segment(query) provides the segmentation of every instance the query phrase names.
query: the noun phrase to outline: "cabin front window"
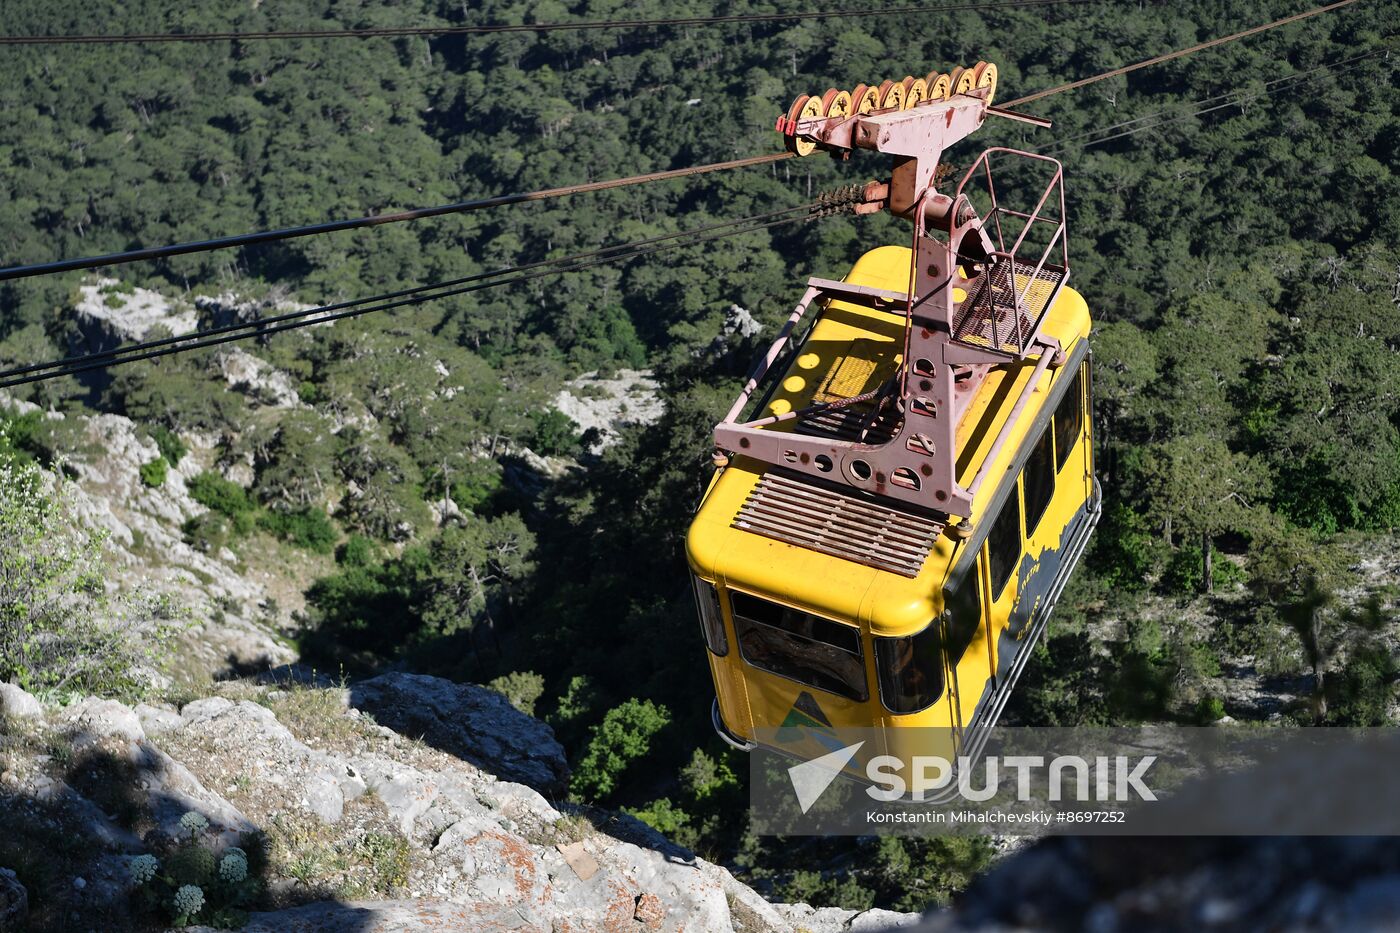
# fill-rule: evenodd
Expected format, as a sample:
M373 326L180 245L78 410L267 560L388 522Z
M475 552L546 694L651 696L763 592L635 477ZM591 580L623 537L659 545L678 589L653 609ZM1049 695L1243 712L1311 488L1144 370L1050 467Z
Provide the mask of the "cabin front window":
M848 699L865 701L868 697L860 633L857 628L731 590L729 596L737 640L743 659L754 667Z
M721 657L727 655L729 648L717 591L714 585L696 576L692 576L693 591L704 636L707 646L712 653Z
M874 641L881 699L886 708L896 714L915 713L932 705L943 692L942 648L938 622L932 622L922 631L912 636L893 638L876 637Z

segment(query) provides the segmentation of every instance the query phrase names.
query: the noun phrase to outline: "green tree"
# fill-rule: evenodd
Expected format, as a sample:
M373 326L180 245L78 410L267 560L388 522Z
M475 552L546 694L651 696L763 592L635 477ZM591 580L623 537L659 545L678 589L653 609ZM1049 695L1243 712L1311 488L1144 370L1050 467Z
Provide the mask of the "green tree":
M1346 557L1333 542L1300 529L1274 525L1258 543L1250 568L1250 586L1296 634L1313 679L1313 715L1318 722L1325 721L1328 715L1326 678L1328 666L1345 628L1346 617L1336 611L1336 592L1352 579Z
M534 568L530 558L535 546L534 538L518 515L510 514L494 519L468 518L464 524L445 527L430 547L431 569L425 582L423 619L426 633L448 635L484 624L494 636L496 621L507 611L513 587Z
M139 473L142 483L149 487L159 487L164 483L168 475L169 465L164 457L158 457L153 460L142 464L139 468Z
M1170 545L1174 531L1199 542L1202 586L1208 593L1213 587L1213 538L1227 531L1247 531L1259 525L1257 510L1268 496L1270 477L1265 467L1245 454L1232 453L1224 442L1208 435L1179 436L1150 448L1144 455L1140 472L1144 496L1150 507L1149 516L1160 522L1165 538Z
M671 723L671 716L668 709L651 701L633 698L608 711L602 722L592 728L586 752L574 770L571 783L573 793L587 799L604 799L618 788L622 774L635 762L646 756L656 735Z

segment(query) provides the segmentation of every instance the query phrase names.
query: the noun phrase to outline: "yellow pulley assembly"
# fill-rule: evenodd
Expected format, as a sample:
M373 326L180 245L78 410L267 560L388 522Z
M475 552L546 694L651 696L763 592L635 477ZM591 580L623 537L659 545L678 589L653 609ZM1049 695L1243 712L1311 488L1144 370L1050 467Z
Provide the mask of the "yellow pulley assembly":
M822 103L823 115L827 117L838 117L847 116L852 113L852 96L849 92L832 88L827 90L822 97Z
M903 110L905 97L903 85L887 80L881 84L879 91L881 110Z
M821 98L803 95L795 100L787 116L789 124L823 116L823 103ZM817 148L815 143L801 139L794 134L786 137L787 148L799 156L808 156Z
M979 63L973 70L974 78L974 88L988 88L989 92L986 99L987 105L991 104L995 96L998 77L998 68L996 64L984 61Z
M952 95L963 94L975 88L974 69L955 68L950 77L952 84Z
M926 79L927 86L926 99L937 101L946 100L950 97L951 89L951 83L950 76L946 73L930 72Z
M796 131L800 123L819 119L844 117L910 109L924 103L950 100L954 95L967 94L976 89L987 89L986 101L989 105L995 96L999 71L995 63L980 61L972 68L956 67L949 73L933 71L922 77L906 76L900 81L883 80L878 86L862 83L849 92L836 88L829 88L820 96L803 95L797 98L785 115L778 117L777 129L784 135L787 149L800 156L809 155L817 149L817 143L799 138Z
M904 108L909 109L928 99L926 79L907 76L901 81L905 94Z
M853 113L862 115L871 113L878 109L880 98L876 88L866 84L859 84L852 93L852 102Z

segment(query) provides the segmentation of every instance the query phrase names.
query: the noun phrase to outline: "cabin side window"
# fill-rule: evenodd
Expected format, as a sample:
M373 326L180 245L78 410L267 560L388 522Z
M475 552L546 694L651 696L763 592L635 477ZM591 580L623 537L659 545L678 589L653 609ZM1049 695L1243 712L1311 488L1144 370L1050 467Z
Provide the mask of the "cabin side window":
M1052 449L1052 433L1048 425L1031 453L1023 473L1026 537L1030 537L1037 528L1053 497L1056 471Z
M999 598L1015 568L1021 554L1021 526L1020 503L1014 483L1011 492L994 523L987 537L989 576L992 601Z
M702 629L707 647L714 654L722 657L727 655L729 649L716 586L692 574L693 592Z
M868 695L859 629L733 590L728 590L737 641L743 658L754 667L852 700L865 701Z
M935 620L922 631L912 636L896 638L876 637L874 641L881 699L886 708L896 714L915 713L932 705L943 692L942 645L940 635L941 621Z
M1083 371L1082 366L1075 374L1072 382L1054 414L1054 426L1057 470L1062 470L1082 430L1083 416L1083 395L1082 391Z

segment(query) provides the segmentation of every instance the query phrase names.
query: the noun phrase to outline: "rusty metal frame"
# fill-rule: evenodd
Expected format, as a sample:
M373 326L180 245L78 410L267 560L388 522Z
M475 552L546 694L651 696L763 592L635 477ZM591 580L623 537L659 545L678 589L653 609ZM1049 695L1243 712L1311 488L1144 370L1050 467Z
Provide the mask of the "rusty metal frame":
M986 150L969 168L951 197L934 186L942 150L978 129L988 114L1035 122L1034 118L988 108L985 88L902 110L800 121L790 128L794 134L840 156L862 148L894 157L889 183L868 185L866 197L913 221L911 280L906 294L813 277L776 339L752 369L739 397L715 430L716 462L722 466L733 456L746 457L814 480L843 484L898 505L948 517L972 518L972 502L1046 368L1064 361L1059 343L1041 334L1045 317L1069 274L1062 165L1049 157L1001 147ZM905 317L903 360L894 381L860 395L746 421L737 420L784 351L813 302L843 301ZM1036 359L1033 371L974 478L965 486L958 483L956 437L959 422L991 367ZM880 443L847 440L771 429L784 422L801 422L821 413L875 403L867 419L899 417L891 438ZM1053 165L1051 179L1030 211L1015 210L998 199L992 172L992 154L1029 158ZM1050 240L1039 260L1018 270L1018 253L1035 224L1053 224ZM993 206L986 221L979 217L965 189L980 169L986 180ZM1008 250L1001 218L1016 217L1026 224ZM1044 303L1032 310L1025 304L1039 282ZM1057 203L1058 217L1047 216L1046 207ZM1000 318L1009 315L1015 325L1004 329ZM1060 262L1049 262L1058 245Z

